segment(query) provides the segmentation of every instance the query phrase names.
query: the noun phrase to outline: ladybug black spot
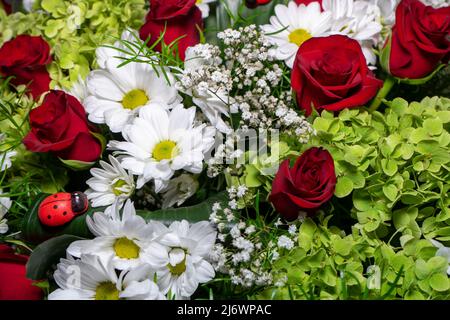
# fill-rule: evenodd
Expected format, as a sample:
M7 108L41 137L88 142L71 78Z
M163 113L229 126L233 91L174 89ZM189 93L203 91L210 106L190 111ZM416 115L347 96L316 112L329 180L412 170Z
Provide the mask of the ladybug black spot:
M54 205L53 208L56 209L59 207L56 205Z
M51 217L49 214L47 217L50 221Z
M54 198L57 198L58 196L59 195L54 195Z
M64 216L67 215L67 211L64 211L63 214Z

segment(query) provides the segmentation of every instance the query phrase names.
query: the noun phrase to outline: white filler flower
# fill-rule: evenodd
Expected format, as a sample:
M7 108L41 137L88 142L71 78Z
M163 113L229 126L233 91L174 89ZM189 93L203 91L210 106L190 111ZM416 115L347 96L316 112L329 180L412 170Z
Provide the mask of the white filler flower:
M170 297L181 299L189 298L196 290L199 284L207 282L214 278L215 274L214 270L211 264L206 260L214 245L217 233L209 223L205 221L199 222L190 226L186 220L171 223L168 232L159 237L152 243L147 251L148 263L152 265L156 270L158 284L162 292Z
M284 60L289 67L292 68L299 47L306 41L313 37L326 36L332 25L331 12L326 11L322 12L319 2L313 2L307 5L302 4L298 5L292 0L287 6L279 4L275 6L275 16L270 17L270 24L262 26L262 30L266 33L270 41L278 46L275 50L275 57L280 60Z
M126 142L112 141L108 145L114 150L118 150L117 154L123 154L120 158L122 166L138 177L137 188L141 188L146 183L153 180L155 184L155 191L160 192L167 184L177 170L185 170L192 173L198 173L202 171L205 154L214 144L215 129L204 124L194 127L195 107L185 109L180 104L171 111L167 111L164 107L156 105L140 109L139 117L134 120L133 124L125 127L123 134Z
M104 261L93 255L82 255L81 258L76 260L70 257L67 259L61 259L54 274L54 279L60 288L52 292L47 299L52 300L117 300L121 299L130 300L165 300L164 296L160 291L158 287L152 280L153 273L148 265L143 265L130 271L122 271L118 276L115 270L111 259Z
M116 200L121 204L133 194L135 187L134 179L132 175L128 173L122 167L117 159L110 155L109 158L110 164L104 161L100 161L100 165L103 169L95 168L89 170L93 177L86 182L90 188L85 192L93 207L106 206L112 205Z

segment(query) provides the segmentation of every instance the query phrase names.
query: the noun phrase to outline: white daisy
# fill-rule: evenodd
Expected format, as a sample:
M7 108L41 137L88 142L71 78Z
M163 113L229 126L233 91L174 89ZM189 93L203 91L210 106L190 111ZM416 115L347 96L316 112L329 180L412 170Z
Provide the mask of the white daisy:
M378 43L382 26L380 22L380 11L379 7L366 1L342 0L323 0L322 5L324 9L332 14L332 25L330 34L342 34L347 36L360 42L361 45L368 64L375 65L376 63L376 56L372 48Z
M54 274L54 279L60 288L50 293L48 300L158 300L165 300L164 296L160 291L157 285L152 281L153 273L149 265L142 265L137 268L130 271L122 271L118 276L113 265L112 260L103 261L96 256L92 255L82 255L81 258L76 260L70 257L66 259L61 259Z
M110 164L104 161L100 161L100 166L104 169L94 168L90 170L93 177L86 182L90 188L85 192L93 207L108 206L112 204L117 200L121 204L133 194L135 187L134 179L132 175L128 173L122 167L117 159L110 155L109 158Z
M173 76L167 70L164 77L161 71L156 72L150 64L133 62L127 64L121 67L117 66L122 62L115 58L105 59L104 65L104 69L92 71L87 78L88 95L84 101L84 105L88 113L88 117L90 121L101 124L106 123L112 132L121 132L125 125L131 122L138 113L139 109L144 106L152 106L156 104L164 104L169 108L181 100L174 85L175 81Z
M262 30L266 33L269 40L277 46L275 50L275 57L280 60L284 60L289 67L292 68L299 47L307 40L313 37L318 37L327 35L331 27L332 17L331 12L327 11L322 12L319 2L313 2L307 5L302 4L298 5L292 0L287 6L279 4L275 6L275 16L270 17L270 24L262 26Z
M450 275L450 248L448 247L446 247L441 243L433 239L430 239L430 240L435 247L438 248L438 249L435 255L438 256L440 256L446 258L448 261L449 265L447 269L447 274Z
M7 219L5 218L4 217L10 208L12 204L12 202L9 198L2 195L2 191L0 188L0 234L5 234L8 230Z
M149 244L155 236L155 228L158 224L147 225L143 217L137 216L132 202L129 199L125 204L121 216L118 202L107 208L104 213L97 212L92 217L87 217L87 224L90 230L96 237L92 240L82 240L73 242L66 251L74 257L79 257L84 254L90 254L98 256L105 261L111 258L115 268L122 270L137 267L143 263L143 254Z
M12 151L0 152L0 172L1 172L11 167L12 165L12 158L17 155L17 152L13 150ZM6 135L4 133L0 133L0 142L4 141L6 139Z
M213 247L216 239L216 232L208 222L204 221L196 223L190 226L186 220L174 222L168 228L168 232L163 235L150 244L150 248L147 252L148 263L152 265L157 270L156 274L159 287L164 294L168 293L177 299L189 298L196 290L199 284L207 282L214 278L215 274L213 267L206 259Z
M118 151L117 153L122 155L120 158L122 166L138 177L137 188L141 188L146 183L153 180L155 184L155 191L160 192L167 184L177 170L185 170L192 173L198 173L202 171L205 154L214 144L215 129L204 124L194 126L195 106L185 110L181 104L169 111L164 108L156 106L141 108L139 115L132 124L125 127L122 134L127 142L113 141L109 143L110 148Z
M163 194L163 199L162 208L164 209L172 207L175 205L179 206L192 196L193 196L198 189L199 185L198 181L190 174L181 174L181 175L169 181L168 186L162 190Z
M33 10L34 5L35 1L36 0L23 0L23 8L28 12L32 12Z
M199 9L201 10L202 14L202 18L204 19L208 17L210 12L209 3L212 3L216 1L217 0L196 0L196 4Z

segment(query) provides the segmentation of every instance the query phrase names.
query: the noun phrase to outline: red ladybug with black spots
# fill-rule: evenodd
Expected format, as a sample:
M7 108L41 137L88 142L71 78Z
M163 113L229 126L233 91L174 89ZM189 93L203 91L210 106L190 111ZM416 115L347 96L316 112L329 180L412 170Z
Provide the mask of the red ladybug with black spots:
M77 216L86 212L89 206L87 196L81 192L75 192L69 193L61 192L49 196L42 201L39 207L38 214L39 219L44 226L54 227L61 226L71 221Z

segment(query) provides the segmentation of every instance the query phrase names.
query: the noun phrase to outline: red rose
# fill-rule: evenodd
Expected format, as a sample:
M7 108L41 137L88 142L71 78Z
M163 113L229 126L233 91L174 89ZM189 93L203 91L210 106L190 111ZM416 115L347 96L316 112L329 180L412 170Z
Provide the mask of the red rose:
M441 62L447 62L450 54L450 7L445 7L436 9L431 6L426 6L418 0L402 0L396 10L396 23L393 28L391 37L386 44L385 49L390 50L388 66L389 72L396 77L400 78L419 79L425 77L433 72ZM388 44L391 39L390 49Z
M362 106L374 97L382 86L382 81L378 80L368 68L360 46L358 42L342 35L335 35L327 37L312 38L302 44L297 53L292 72L291 81L292 87L296 94L299 107L305 110L307 115L311 115L312 105L318 110L338 111L343 109Z
M302 154L297 160L294 166L290 169L290 161L286 160L282 163L276 175L272 185L272 191L269 198L278 212L288 220L295 220L301 211L311 214L315 212L319 207L330 200L334 193L336 182L336 178L333 158L329 152L320 148L313 147Z
M168 45L176 41L178 45L178 50L179 56L183 61L185 58L185 52L188 47L196 45L200 42L200 36L198 28L202 28L203 24L202 15L200 10L196 5L196 0L152 0L150 11L147 16L145 24L140 28L140 38L145 41L150 36L149 45L153 45L164 32L163 42ZM160 51L162 45L158 44L155 49Z
M42 105L30 112L30 122L31 130L29 134L24 138L23 142L28 150L35 152L51 152L62 159L67 160L76 160L86 162L92 162L97 160L102 152L101 144L98 139L93 136L90 130L86 117L85 110L78 100L62 91L56 90L51 90L45 97Z
M12 9L11 4L10 4L4 0L0 0L0 2L2 6L0 6L0 7L4 7L3 8L8 15L12 13Z
M49 85L51 80L45 65L51 63L50 48L46 41L42 38L38 36L20 35L15 38L5 43L0 49L0 72L3 76L8 77L13 76L11 83L15 85L27 85L34 98L38 98L43 93L49 90Z
M13 249L5 245L0 245L0 300L41 300L43 297L43 292L40 288L33 286L32 281L26 278L26 264L28 260L27 256L15 254Z
M310 3L315 2L319 2L319 3L321 6L322 8L322 0L295 0L296 4L300 5L301 4L309 5Z

